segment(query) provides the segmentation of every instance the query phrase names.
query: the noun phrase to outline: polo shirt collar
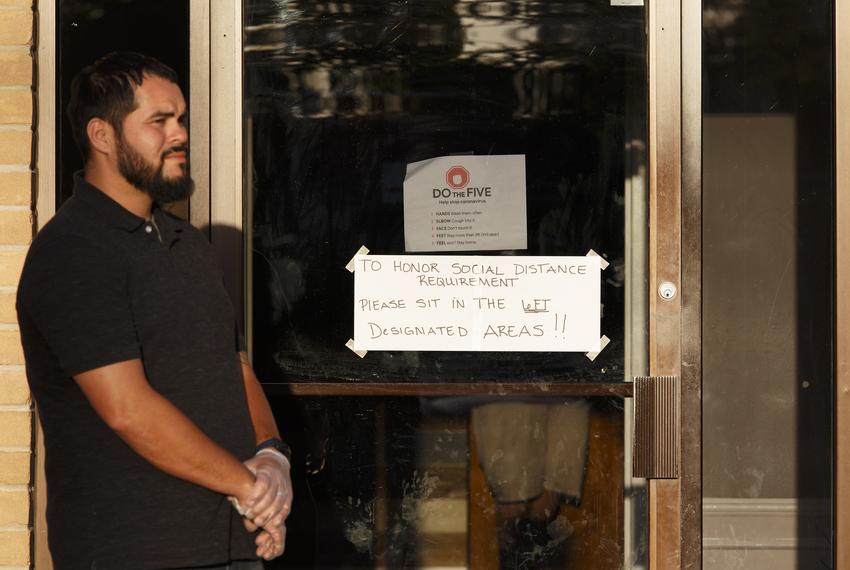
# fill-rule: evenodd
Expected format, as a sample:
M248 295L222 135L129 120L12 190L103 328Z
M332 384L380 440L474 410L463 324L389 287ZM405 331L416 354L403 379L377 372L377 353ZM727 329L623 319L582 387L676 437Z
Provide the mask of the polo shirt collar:
M83 177L82 171L74 173L74 191L73 195L95 209L100 219L109 225L131 232L137 230L145 223L144 219L133 214L100 190L86 181Z
M94 209L99 219L110 226L119 228L131 233L137 231L145 224L146 220L130 212L102 191L86 181L83 177L83 171L74 173L74 196L78 198ZM162 240L170 246L179 240L183 229L155 202L152 207L152 213Z
M183 231L174 218L158 205L154 203L152 214L159 230L161 234L162 240L170 246L180 239L180 235Z

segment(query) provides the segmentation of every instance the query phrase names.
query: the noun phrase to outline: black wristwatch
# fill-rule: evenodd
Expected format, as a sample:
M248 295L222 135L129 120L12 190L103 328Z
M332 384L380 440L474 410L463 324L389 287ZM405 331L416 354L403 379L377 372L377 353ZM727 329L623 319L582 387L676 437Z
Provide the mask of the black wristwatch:
M291 458L292 452L290 446L278 438L270 438L258 444L255 448L255 454L264 449L275 449L284 455L291 464Z

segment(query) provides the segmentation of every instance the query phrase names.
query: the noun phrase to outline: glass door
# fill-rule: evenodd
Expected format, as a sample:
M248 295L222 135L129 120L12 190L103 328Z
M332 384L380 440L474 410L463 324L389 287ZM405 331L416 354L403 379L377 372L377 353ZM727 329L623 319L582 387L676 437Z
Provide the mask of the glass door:
M248 315L246 323L254 364L296 454L295 477L297 504L289 523L289 548L281 564L289 568L649 568L652 528L646 481L632 478L632 377L650 374L651 180L647 11L633 2L559 1L340 2L247 0L242 4L244 196ZM604 339L597 351L483 350L462 343L449 350L372 350L363 356L351 348L356 305L353 275L344 268L363 245L374 255L396 255L417 263L426 255L557 259L594 253L602 257L598 322ZM460 244L458 225L449 206L425 245L416 245L416 229L430 212L412 203L411 175L420 165L448 159L444 190L483 188L454 168L482 159L492 161L514 200L497 212L504 224L475 229L498 234L521 222L520 239Z

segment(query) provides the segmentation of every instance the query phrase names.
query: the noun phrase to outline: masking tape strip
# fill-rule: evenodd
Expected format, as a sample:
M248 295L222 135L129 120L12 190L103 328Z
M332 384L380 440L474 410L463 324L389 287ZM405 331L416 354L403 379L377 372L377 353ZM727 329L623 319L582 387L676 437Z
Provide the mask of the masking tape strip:
M367 350L361 350L355 348L353 339L349 339L346 343L345 346L351 350L361 358L361 359L365 357L368 352Z
M366 255L369 253L369 249L364 246L361 246L354 256L345 267L349 272L353 273L355 269L355 259L357 255Z
M604 348L610 343L610 339L605 335L603 335L600 340L600 346L599 351L595 352L587 352L586 355L589 360L594 361Z
M590 256L591 255L596 256L600 258L600 261L601 269L604 270L609 266L609 262L592 249L590 249L587 253L586 255Z

